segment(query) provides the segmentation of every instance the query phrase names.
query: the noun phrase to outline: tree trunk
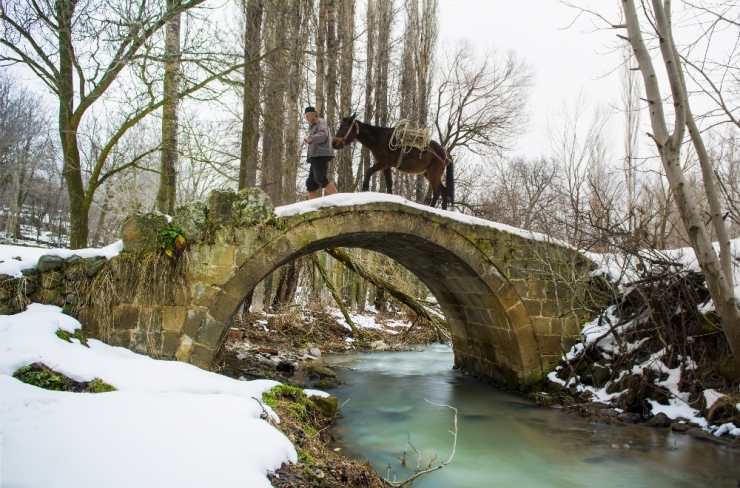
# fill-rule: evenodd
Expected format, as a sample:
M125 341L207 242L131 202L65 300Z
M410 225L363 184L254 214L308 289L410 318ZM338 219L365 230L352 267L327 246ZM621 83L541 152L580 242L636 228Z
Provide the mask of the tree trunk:
M63 159L63 175L68 188L70 211L70 249L77 249L86 247L89 233L88 224L88 212L90 206L86 204L85 191L82 179L81 160L77 138L77 132L79 121L74 114L74 84L73 80L74 64L74 54L72 40L72 21L76 4L76 0L60 0L56 2L59 40L59 70L57 74L57 83L59 102L59 127Z
M406 22L403 38L403 52L400 82L400 107L399 120L409 120L412 127L418 127L418 113L417 68L416 64L419 47L419 31L418 0L405 0ZM414 175L396 172L395 177L398 183L396 187L398 194L410 200L414 200L417 178L422 175ZM418 198L417 202L422 203Z
M340 116L343 117L350 114L352 110L352 98L354 39L354 27L355 5L354 0L346 0L339 3L339 41L341 46L340 79ZM352 168L353 150L350 148L338 153L336 158L337 162L338 176L337 181L339 190L352 193L355 189ZM330 127L330 131L336 130L336 125Z
M377 14L376 18L377 32L377 46L375 66L375 79L374 83L377 90L376 94L374 119L375 125L387 127L390 116L388 108L388 77L389 79L388 67L390 64L390 46L392 29L393 13L393 0L377 0ZM381 178L378 184L378 177L373 177L372 190L385 191L385 179Z
M432 62L436 48L438 27L437 10L437 0L422 0L422 15L418 24L419 34L418 47L416 59L416 66L418 101L417 113L418 117L418 122L421 127L426 127L428 123L430 98L432 82ZM424 176L420 174L416 176L415 185L415 194L417 202L425 201L429 189L426 184Z
M366 43L365 74L364 118L364 120L369 121L373 120L374 113L373 110L374 105L373 98L374 79L375 61L375 47L377 39L377 27L376 20L377 0L368 0L366 14L366 33L367 39ZM362 145L360 160L357 177L354 179L359 183L365 173L371 165L371 155L367 148Z
M278 206L283 204L282 185L282 166L284 162L284 142L286 111L285 97L287 86L287 55L285 51L287 35L285 26L287 21L286 14L287 7L286 2L267 2L265 12L265 31L268 50L278 49L265 59L266 68L264 92L265 100L263 146L262 179L261 186L270 197L274 205Z
M300 260L293 260L281 268L277 289L272 304L272 310L278 310L283 308L293 302L297 288L301 266Z
M314 106L318 115L324 115L325 111L325 80L326 66L325 68L326 24L327 0L319 0L318 19L318 27L316 37L316 65L315 100Z
M98 246L103 232L107 215L110 210L110 206L113 196L112 186L108 185L105 192L104 201L101 210L100 216L97 223L94 234L92 239L91 244L94 247Z
M360 330L356 328L346 307L343 302L341 297L337 291L336 288L317 258L315 253L311 255L312 262L319 272L323 282L329 290L332 296L353 333L358 339L363 339L364 335Z
M165 100L163 105L162 120L162 139L160 177L160 181L157 199L157 205L159 212L173 216L176 199L177 172L178 160L178 115L180 79L180 15L176 15L167 21L165 39L163 94ZM180 0L167 0L167 10L173 10L179 6Z
M301 153L306 147L301 144L302 138L303 109L301 102L301 94L305 84L305 78L302 70L305 63L305 40L309 34L306 27L310 6L306 0L290 0L287 30L287 41L289 48L287 54L287 61L289 65L289 73L287 85L287 108L285 116L286 126L286 131L284 135L284 145L285 151L281 182L282 188L283 204L289 204L297 201L297 179L298 165L305 162L305 155Z
M245 66L244 77L243 112L241 139L240 166L238 186L239 190L257 186L258 149L260 136L259 132L260 110L261 65L258 61ZM244 61L247 62L259 56L261 39L263 10L263 0L245 0L245 38Z

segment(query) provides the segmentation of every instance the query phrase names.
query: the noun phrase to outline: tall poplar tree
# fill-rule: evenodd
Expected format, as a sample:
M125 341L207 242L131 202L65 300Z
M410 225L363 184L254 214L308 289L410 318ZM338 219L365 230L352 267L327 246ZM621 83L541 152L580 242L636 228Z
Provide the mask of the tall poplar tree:
M258 60L246 65L244 69L243 103L239 178L238 185L239 190L257 185L258 157L260 113L261 66ZM243 0L245 20L244 47L244 63L258 58L260 52L263 15L263 0Z
M180 77L180 14L176 13L170 17L166 24L165 35L163 94L162 121L162 139L160 173L160 182L156 201L158 210L163 213L173 215L176 197L178 154L178 116ZM182 0L167 0L167 12L177 12Z

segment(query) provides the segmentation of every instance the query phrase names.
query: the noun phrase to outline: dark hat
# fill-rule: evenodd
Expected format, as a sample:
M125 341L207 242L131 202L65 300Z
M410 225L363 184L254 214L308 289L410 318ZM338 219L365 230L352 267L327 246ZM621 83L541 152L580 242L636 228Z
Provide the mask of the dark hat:
M304 114L311 113L315 113L316 111L315 107L311 106L305 107Z

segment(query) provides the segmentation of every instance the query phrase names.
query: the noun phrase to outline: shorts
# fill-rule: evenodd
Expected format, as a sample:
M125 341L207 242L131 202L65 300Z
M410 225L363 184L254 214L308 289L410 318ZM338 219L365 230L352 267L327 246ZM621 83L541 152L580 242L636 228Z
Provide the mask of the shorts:
M317 156L309 158L308 159L310 166L308 177L306 181L306 187L309 192L316 191L327 186L329 183L327 176L329 162L334 156Z

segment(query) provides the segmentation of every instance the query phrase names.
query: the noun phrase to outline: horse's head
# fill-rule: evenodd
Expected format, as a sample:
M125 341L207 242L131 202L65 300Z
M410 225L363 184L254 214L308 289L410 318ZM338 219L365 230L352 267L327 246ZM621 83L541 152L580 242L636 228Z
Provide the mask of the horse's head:
M355 114L342 118L342 122L332 141L332 147L335 149L342 149L348 144L354 141L359 131L359 127L355 120Z

